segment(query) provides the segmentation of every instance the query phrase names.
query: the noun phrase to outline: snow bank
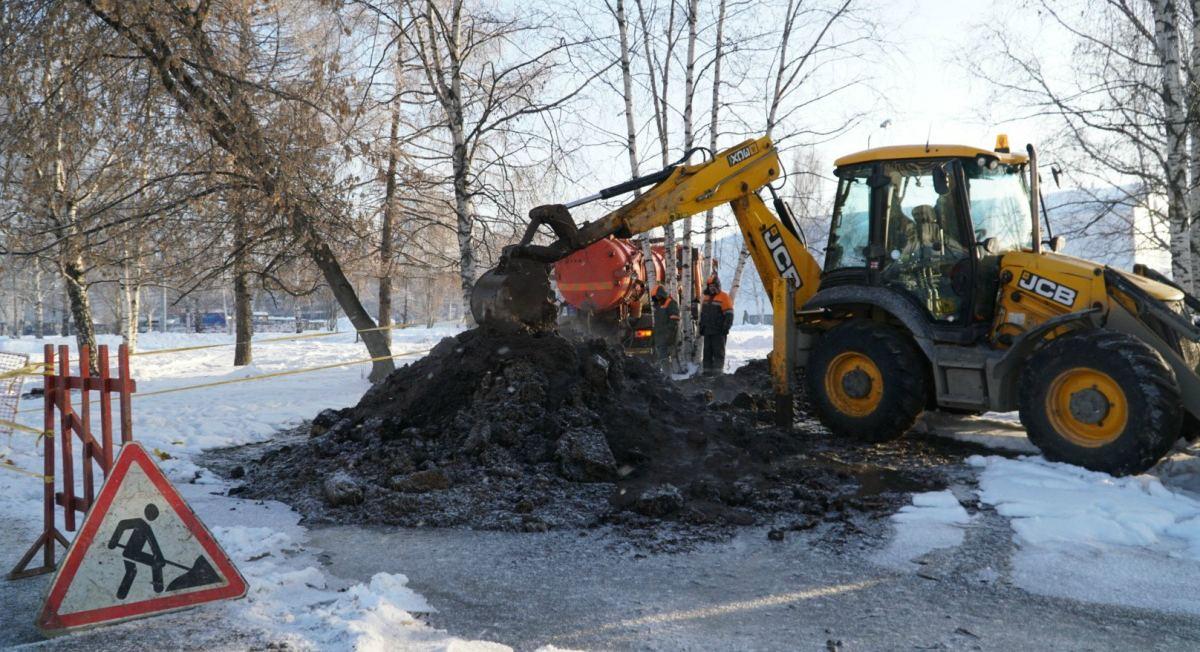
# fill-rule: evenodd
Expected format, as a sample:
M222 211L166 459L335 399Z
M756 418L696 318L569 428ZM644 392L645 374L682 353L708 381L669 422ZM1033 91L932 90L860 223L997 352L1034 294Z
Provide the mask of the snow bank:
M903 507L891 517L895 527L895 536L886 548L875 555L873 559L876 563L894 568L909 569L914 568L912 561L936 549L956 547L962 544L964 537L963 527L972 519L950 490L915 494L912 497L912 504Z
M246 600L201 607L225 611L232 628L260 629L298 649L339 650L504 650L508 647L460 640L426 625L411 614L435 611L422 597L408 587L404 575L377 574L369 583L339 587L319 569L315 551L306 550L306 531L297 524L298 516L282 503L242 500L224 495L228 485L194 463L193 456L205 449L261 440L326 408L353 405L369 385L365 378L370 365L357 364L290 376L155 396L134 397L134 438L164 455L160 465L239 566L251 586ZM132 366L139 393L361 359L369 356L352 332L320 338L264 342L287 334L265 333L255 339L253 366L232 367L232 346L136 357ZM13 529L34 532L40 520L42 486L38 480L14 473L0 473L0 517ZM393 348L395 353L412 352L412 357L397 359L398 366L417 358L443 338L461 331L460 326L442 325L432 329L414 328L394 331ZM232 342L230 335L218 334L145 333L138 339L142 351ZM24 469L41 469L41 453L33 438L17 434L0 440L0 454ZM74 357L73 338L0 339L0 349L31 353L39 360L43 343L71 345ZM24 401L18 419L35 427L41 420L38 402ZM116 346L120 338L102 335L100 342ZM143 626L152 628L157 620L147 620Z
M509 650L506 646L458 639L423 623L412 613L431 613L436 611L425 599L407 586L407 578L400 574L378 573L367 583L356 584L340 591L314 566L297 567L293 559L311 560L303 545L285 531L272 527L233 526L213 528L214 534L245 574L250 585L246 601L227 604L229 618L243 621L248 626L273 632L275 638L294 648L304 650Z
M304 546L287 533L275 528L236 526L214 528L214 534L246 575L250 588L245 603L232 603L228 608L230 617L244 620L248 625L274 632L277 638L298 649L348 650L441 649L464 643L429 627L415 618L411 612L426 613L435 611L422 597L407 587L407 579L404 575L376 574L368 584L356 584L341 592L330 586L324 574L314 566L297 567L290 559L304 554ZM467 645L464 649L508 649L482 644L477 647Z
M1013 459L973 456L967 462L981 470L979 495L982 501L995 507L998 513L1011 519L1017 551L1013 560L1013 582L1025 589L1046 595L1180 612L1200 613L1200 602L1191 597L1200 581L1200 500L1168 488L1156 477L1148 475L1120 478L1038 458Z

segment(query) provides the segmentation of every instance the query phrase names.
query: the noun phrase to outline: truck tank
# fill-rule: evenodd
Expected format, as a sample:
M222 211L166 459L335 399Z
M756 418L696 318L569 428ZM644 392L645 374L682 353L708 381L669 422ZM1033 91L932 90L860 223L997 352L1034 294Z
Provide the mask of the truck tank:
M579 311L595 314L619 310L623 307L632 308L641 299L646 273L641 249L629 240L606 238L553 264L558 289L566 304ZM660 248L652 253L654 277L656 281L663 277L663 254Z
M582 329L592 335L614 338L631 353L650 353L651 323L645 291L647 272L639 242L609 237L574 253L554 264L554 277L558 291L568 309L566 320L560 319L560 326ZM665 250L661 242L651 245L651 289L665 278ZM700 297L700 277L699 250L692 249L694 296ZM677 260L682 258L683 251L681 246L677 253Z

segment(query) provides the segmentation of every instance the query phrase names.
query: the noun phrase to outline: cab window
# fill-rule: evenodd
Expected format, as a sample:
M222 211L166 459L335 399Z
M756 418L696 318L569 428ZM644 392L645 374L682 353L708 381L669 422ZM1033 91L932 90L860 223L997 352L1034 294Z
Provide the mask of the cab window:
M1030 213L1029 197L1023 172L1020 167L999 164L993 160L976 160L965 163L972 226L976 242L981 244L989 239L993 239L991 250L996 252L1015 251L1032 248L1032 221Z
M825 271L844 268L866 267L867 262L866 255L870 237L869 220L871 189L867 182L869 169L863 168L841 178L839 182L832 219L831 232L826 254Z
M915 298L928 312L934 320L952 322L963 320L969 301L969 280L970 268L957 195L953 190L953 167L945 161L919 161L886 165L885 171L890 181L889 190L890 196L886 238L886 248L889 258L884 264L881 275L883 283Z

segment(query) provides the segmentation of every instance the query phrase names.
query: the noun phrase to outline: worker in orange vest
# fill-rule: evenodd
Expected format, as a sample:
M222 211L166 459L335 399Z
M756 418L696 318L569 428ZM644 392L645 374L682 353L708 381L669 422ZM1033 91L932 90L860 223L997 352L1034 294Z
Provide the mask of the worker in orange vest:
M734 305L730 296L721 289L719 277L714 273L709 278L706 285L700 313L699 332L703 339L703 374L708 375L718 375L723 374L727 336L734 322Z
M680 311L678 302L674 300L664 286L658 285L652 295L654 305L653 322L653 342L656 360L666 369L670 370L669 361L678 338L680 318Z

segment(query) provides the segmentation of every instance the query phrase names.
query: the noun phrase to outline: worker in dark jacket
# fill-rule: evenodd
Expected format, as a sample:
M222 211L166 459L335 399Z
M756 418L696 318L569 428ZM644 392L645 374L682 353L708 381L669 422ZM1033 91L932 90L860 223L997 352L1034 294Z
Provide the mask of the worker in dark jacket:
M678 303L670 295L666 288L660 285L655 290L652 296L654 306L653 323L653 341L656 359L664 367L668 366L670 357L677 341L680 318L680 311Z
M723 372L727 337L734 320L734 305L729 295L721 290L719 277L715 273L707 280L700 312L699 332L703 339L703 371L705 375L719 375Z

